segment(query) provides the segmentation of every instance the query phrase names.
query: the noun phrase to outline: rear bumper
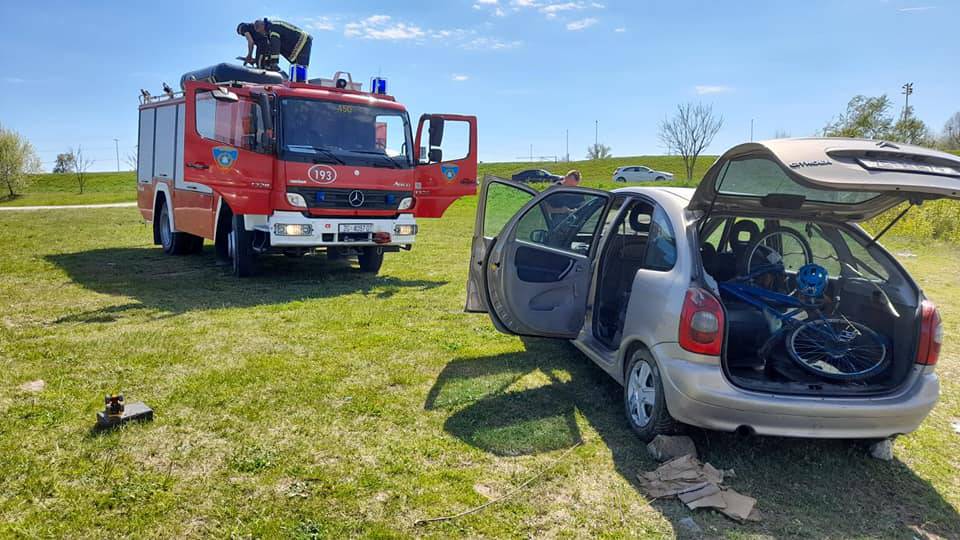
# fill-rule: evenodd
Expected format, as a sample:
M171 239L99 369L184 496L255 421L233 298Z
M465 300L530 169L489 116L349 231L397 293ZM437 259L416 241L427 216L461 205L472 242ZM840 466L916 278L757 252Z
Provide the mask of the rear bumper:
M267 218L265 225L258 225L256 228L270 234L270 245L274 247L301 247L305 248L331 246L392 246L405 247L413 244L416 234L404 235L397 234L397 225L417 225L412 214L401 214L394 219L373 218L369 219L359 218L344 219L340 218L318 218L306 217L298 212L286 212L278 211ZM275 234L277 224L294 224L309 225L313 231L310 235L298 236L288 236ZM349 235L340 233L340 224L372 224L372 233L360 235L354 234ZM373 233L388 233L391 240L387 243L377 243L373 241Z
M739 389L729 383L717 365L704 363L705 357L691 354L673 343L657 345L652 351L661 371L668 409L672 416L681 422L717 431L734 431L741 427L750 427L756 434L790 437L859 439L864 438L881 438L914 431L931 411L939 396L939 382L936 374L920 368L909 387L892 395L876 397L827 398L767 394Z

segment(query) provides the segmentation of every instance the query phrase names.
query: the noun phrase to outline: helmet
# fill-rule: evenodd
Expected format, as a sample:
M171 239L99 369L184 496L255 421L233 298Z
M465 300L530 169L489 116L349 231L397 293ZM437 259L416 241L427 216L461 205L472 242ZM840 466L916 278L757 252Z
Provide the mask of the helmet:
M811 263L803 266L798 270L796 277L796 283L798 294L805 297L816 298L822 296L828 283L828 273L826 269L819 265Z

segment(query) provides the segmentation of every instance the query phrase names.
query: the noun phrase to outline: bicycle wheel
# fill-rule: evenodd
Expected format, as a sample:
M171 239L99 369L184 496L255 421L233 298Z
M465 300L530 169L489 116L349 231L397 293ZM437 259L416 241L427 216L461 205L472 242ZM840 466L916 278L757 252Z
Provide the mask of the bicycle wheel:
M814 262L812 249L808 241L801 232L789 227L775 227L766 230L746 247L746 258L743 262L745 275L749 275L760 266L779 265L785 270L797 271L801 266Z
M790 332L787 339L787 348L790 355L801 367L826 379L841 381L851 381L864 379L877 374L885 368L889 362L889 353L886 340L873 330L861 324L844 319L819 319L803 323Z

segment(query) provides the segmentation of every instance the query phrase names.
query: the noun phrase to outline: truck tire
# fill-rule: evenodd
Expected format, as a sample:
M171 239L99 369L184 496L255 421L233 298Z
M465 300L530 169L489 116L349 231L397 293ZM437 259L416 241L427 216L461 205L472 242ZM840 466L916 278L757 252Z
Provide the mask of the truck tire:
M229 247L229 252L232 263L233 274L240 278L252 276L255 271L255 266L253 246L253 232L247 231L244 225L244 219L242 215L232 215L231 230L228 237Z
M164 252L171 255L184 255L198 252L202 248L203 238L183 232L174 232L170 225L170 219L168 206L165 201L161 201L158 217L154 222L154 226L158 228L158 235Z
M376 274L378 273L382 265L384 253L381 247L365 247L358 256L358 260L361 272Z
M673 419L667 408L660 371L656 362L646 350L640 348L633 352L625 374L624 387L624 408L629 425L641 440L648 442L660 434L668 435L678 433L681 425Z

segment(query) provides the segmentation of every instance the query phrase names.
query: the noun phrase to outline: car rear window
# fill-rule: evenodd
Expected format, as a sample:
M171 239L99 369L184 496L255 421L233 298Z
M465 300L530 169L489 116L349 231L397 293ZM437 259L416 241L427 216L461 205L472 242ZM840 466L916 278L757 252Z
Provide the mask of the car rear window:
M798 184L792 180L778 163L762 158L748 158L728 162L717 183L719 193L727 195L735 195L751 197L762 197L772 194L799 195L804 196L807 201L840 204L859 204L881 195L875 192L831 190L816 189Z

